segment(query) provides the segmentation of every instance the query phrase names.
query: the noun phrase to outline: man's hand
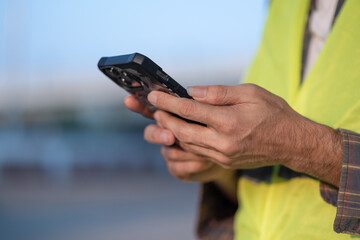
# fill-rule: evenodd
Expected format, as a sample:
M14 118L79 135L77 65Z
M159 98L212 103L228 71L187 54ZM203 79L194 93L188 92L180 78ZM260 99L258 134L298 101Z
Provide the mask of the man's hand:
M237 180L235 171L227 170L203 157L183 150L181 147L174 145L175 139L172 133L168 130L156 125L148 125L144 132L144 137L148 142L163 145L161 152L170 173L175 177L182 181L200 182L205 183L210 182L214 182L230 200L236 201L237 197L236 196Z
M179 140L182 149L210 160L226 168L233 169L255 168L265 166L280 164L284 165L296 171L306 173L337 186L339 185L340 178L342 149L340 133L326 126L310 121L296 112L281 98L253 84L243 84L235 86L207 86L190 88L189 92L197 101L175 97L161 92L153 92L149 94L148 99L154 106L165 111L157 111L154 116L160 126L171 131L174 137ZM195 124L188 123L166 112L172 112L184 118L203 123L207 125L206 127Z
M194 181L203 182L216 181L221 179L221 173L228 171L218 166L212 162L194 154L183 150L177 146L170 147L175 143L175 138L170 131L157 125L151 124L145 128L144 135L145 140L151 143L162 145L161 152L167 165L170 174L182 181ZM141 114L149 118L153 118L154 113L150 111L147 107L137 100L134 96L130 95L124 99L124 104L131 110Z
M151 124L145 128L144 137L148 142L156 144L163 145L161 152L166 162L169 172L175 177L183 181L196 181L200 182L217 181L222 178L224 173L229 171L224 169L210 161L202 157L186 151L177 146L173 146L176 139L170 130L165 129L158 125ZM154 114L144 105L133 96L129 95L124 100L124 104L131 110L153 119Z
M212 162L203 157L185 151L178 146L174 145L175 139L172 133L168 130L161 127L157 125L150 125L146 127L144 133L144 137L149 143L153 143L163 145L161 152L167 164L169 172L173 175L181 180L186 181L195 181L204 182L216 180L218 179L218 169L223 169L217 166Z
M175 138L171 131L163 128L160 126L151 124L145 128L144 137L148 142L163 145L161 152L167 165L170 174L182 181L193 181L206 183L211 181L218 185L221 190L232 200L236 201L236 183L237 183L235 171L227 170L217 165L205 158L183 150L178 146L172 146L175 142ZM131 110L153 119L153 113L133 96L127 96L124 100L125 105Z

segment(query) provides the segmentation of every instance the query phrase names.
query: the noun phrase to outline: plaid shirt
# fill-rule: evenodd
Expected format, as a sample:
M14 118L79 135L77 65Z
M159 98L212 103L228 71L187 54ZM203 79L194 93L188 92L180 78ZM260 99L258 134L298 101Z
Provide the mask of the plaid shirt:
M320 181L320 193L324 201L337 207L337 212L334 224L334 230L339 233L344 233L360 235L360 134L347 130L339 129L342 135L343 152L341 180L339 189ZM197 232L199 239L206 240L228 240L233 239L234 235L233 224L234 216L237 209L237 203L232 202L225 197L214 183L205 183L202 187L199 217L198 222ZM272 167L267 167L254 170L239 171L239 175L249 178L256 181L270 181L272 171ZM292 171L286 168L282 168L278 174L285 178L300 177L301 174Z
M360 235L360 134L355 133L347 130L340 129L342 135L343 149L343 153L340 188L338 189L323 183L320 185L321 195L325 201L337 207L337 212L334 224L334 230L339 233L341 232L346 233Z

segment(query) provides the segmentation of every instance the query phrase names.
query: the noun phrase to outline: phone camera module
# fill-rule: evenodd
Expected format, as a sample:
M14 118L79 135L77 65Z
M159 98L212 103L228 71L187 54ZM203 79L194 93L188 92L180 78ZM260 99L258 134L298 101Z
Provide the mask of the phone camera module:
M137 78L131 74L126 73L128 72L122 71L121 72L117 78L117 82L122 86L132 90L140 90L142 89L142 85L138 82Z
M112 67L111 69L110 67L110 71L109 69L110 73L111 73L116 76L120 75L120 73L116 70L118 69L116 69Z
M129 78L126 72L122 71L121 74L120 80L122 84L127 85L125 86L130 86L132 81Z

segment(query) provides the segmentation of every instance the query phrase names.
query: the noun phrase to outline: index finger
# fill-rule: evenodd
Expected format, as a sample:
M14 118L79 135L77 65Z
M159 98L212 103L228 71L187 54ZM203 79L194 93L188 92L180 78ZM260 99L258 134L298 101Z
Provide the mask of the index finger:
M216 115L214 111L218 110L217 106L213 106L208 104L201 103L191 99L176 97L166 93L158 91L152 91L148 96L149 102L159 109L176 114L177 115L186 119L212 126L217 126L219 121L217 121Z

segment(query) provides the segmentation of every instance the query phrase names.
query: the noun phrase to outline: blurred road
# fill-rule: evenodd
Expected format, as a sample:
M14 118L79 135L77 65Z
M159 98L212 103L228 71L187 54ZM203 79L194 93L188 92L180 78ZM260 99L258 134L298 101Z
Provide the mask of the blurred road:
M88 173L78 173L63 181L55 180L40 174L22 174L2 175L0 179L0 240L7 240L84 240L91 240L95 239L108 240L118 239L131 240L137 240L141 239L154 240L170 239L174 240L195 239L194 230L194 225L196 217L197 195L198 184L182 183L163 173L140 173L98 172Z

